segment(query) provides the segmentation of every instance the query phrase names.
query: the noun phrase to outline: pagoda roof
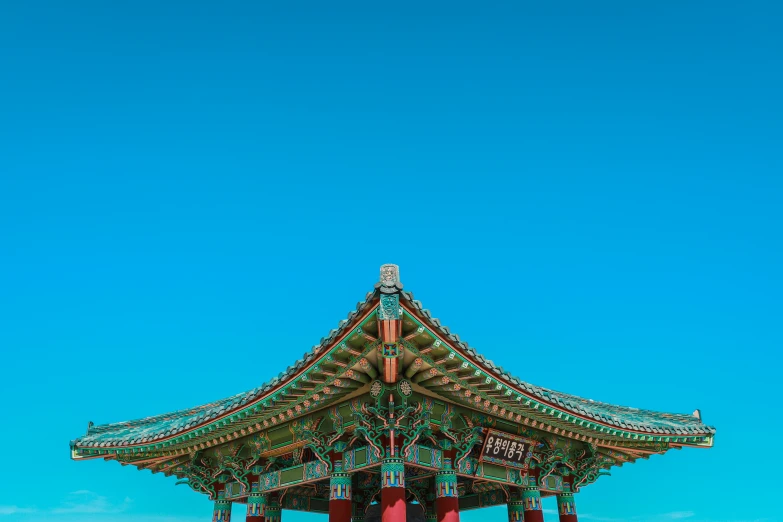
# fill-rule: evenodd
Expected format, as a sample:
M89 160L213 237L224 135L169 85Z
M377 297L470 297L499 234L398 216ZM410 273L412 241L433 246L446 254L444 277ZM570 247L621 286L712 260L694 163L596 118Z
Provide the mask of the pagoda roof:
M531 384L516 377L484 357L431 314L397 279L391 282L379 282L344 320L315 346L278 376L261 386L225 399L192 408L136 420L95 426L91 422L85 435L71 441L72 457L87 458L115 454L143 452L181 446L229 433L268 412L276 425L275 416L289 405L286 394L295 393L299 379L308 380L305 373L331 361L339 351L353 351L347 339L366 337L372 339L361 327L373 324L383 295L398 295L401 309L409 323L435 338L435 346L447 350L449 360L457 355L464 369L469 366L485 373L489 382L503 392L503 397L490 393L484 405L487 410L493 400L492 413L519 419L551 419L551 423L533 420L532 426L539 425L555 432L585 440L606 440L659 442L682 446L711 446L715 429L702 423L698 410L692 414L665 413L603 403ZM332 380L317 388L314 401L322 406L337 401L346 394L328 394ZM434 375L449 375L450 371L428 358ZM293 415L290 406L286 415L279 413L281 421ZM513 398L520 408L514 409Z

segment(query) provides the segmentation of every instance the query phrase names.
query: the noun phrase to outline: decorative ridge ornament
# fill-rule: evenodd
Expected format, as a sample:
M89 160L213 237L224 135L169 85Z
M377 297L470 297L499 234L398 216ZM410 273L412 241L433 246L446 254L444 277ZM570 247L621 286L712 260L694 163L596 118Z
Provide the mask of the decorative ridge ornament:
M402 360L405 350L401 342L402 326L402 309L400 305L400 292L402 285L399 281L399 266L391 264L384 264L380 270L380 281L375 285L380 291L378 311L377 315L379 334L382 343L379 348L378 361L378 369L383 381L387 383L394 383L399 380L402 367Z
M384 294L389 294L398 293L403 289L403 285L400 281L398 265L392 264L383 264L380 269L380 277L379 282L374 286Z

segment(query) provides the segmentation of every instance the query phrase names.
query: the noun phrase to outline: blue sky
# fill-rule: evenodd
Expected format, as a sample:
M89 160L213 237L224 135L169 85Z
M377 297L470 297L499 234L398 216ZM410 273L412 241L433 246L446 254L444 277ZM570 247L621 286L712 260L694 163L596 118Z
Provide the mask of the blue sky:
M112 463L69 461L68 441L84 433L88 424L121 421L210 402L254 387L272 378L328 333L374 285L380 263L398 262L406 288L483 354L530 382L599 400L686 414L698 408L718 432L714 449L675 451L615 470L577 496L578 509L584 521L726 522L783 520L770 502L782 456L773 442L783 427L780 419L782 215L783 60L779 2L403 3L369 6L365 3L43 2L0 3L0 329L3 472L0 476L0 521L185 522L210 520L211 504L174 480ZM463 514L465 522L506 519L501 508ZM307 522L325 517L285 512L285 520ZM556 520L553 501L546 500L547 520Z

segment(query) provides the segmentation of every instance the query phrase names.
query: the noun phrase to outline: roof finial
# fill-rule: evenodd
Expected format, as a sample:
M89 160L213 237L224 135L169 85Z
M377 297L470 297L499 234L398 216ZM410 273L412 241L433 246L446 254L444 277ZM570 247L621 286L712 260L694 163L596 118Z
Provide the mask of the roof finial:
M383 264L380 269L380 279L376 287L380 288L382 293L395 293L402 289L403 285L400 281L399 274L399 269L398 265L392 264Z
M699 409L697 409L693 412L693 416L697 418L697 419L701 421L702 420L701 415L701 413Z

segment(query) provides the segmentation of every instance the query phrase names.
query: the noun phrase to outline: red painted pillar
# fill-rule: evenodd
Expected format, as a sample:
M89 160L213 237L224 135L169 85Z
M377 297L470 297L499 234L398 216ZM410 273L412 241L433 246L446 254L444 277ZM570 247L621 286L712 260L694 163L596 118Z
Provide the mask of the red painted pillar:
M225 491L220 489L217 493L217 498L214 505L212 522L230 522L231 518L231 501L225 499Z
M382 522L406 522L405 480L404 463L402 458L391 457L383 459L381 466L381 504Z
M557 497L557 501L559 517L560 522L577 522L577 517L571 481L570 477L564 477L563 491Z
M509 497L507 505L508 517L508 522L524 522L524 509L521 491L515 488L511 488L509 492Z
M260 493L260 489L259 482L251 482L251 491L247 503L246 522L264 522L264 509L267 502L266 496Z
M522 488L521 499L524 516L524 522L544 522L540 492L538 481L538 474L537 470L532 470L526 479L527 485Z
M352 512L351 505L352 491L351 478L350 474L342 472L342 466L341 453L333 459L333 470L330 481L329 520L329 522L351 522L351 516Z
M437 522L459 522L460 518L459 513L459 504L456 473L452 468L452 463L451 458L444 458L444 468L436 474L435 481L436 497L435 506L437 517Z

